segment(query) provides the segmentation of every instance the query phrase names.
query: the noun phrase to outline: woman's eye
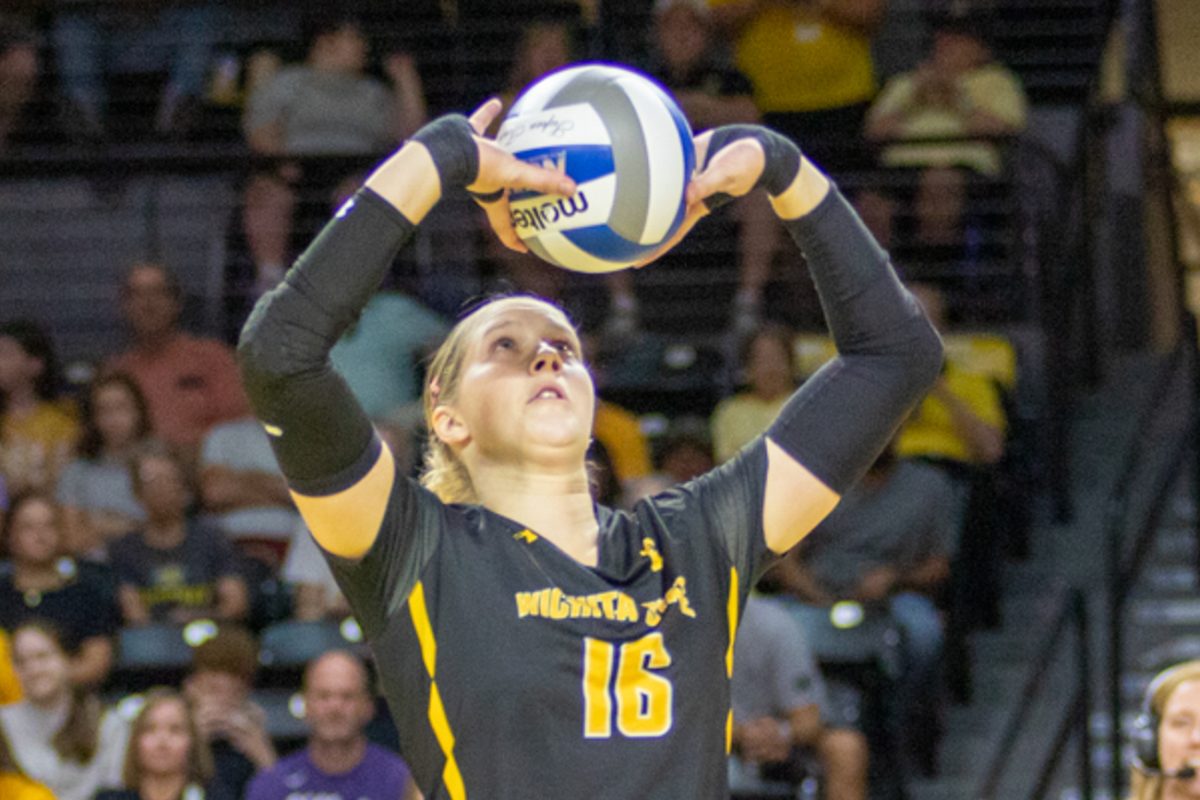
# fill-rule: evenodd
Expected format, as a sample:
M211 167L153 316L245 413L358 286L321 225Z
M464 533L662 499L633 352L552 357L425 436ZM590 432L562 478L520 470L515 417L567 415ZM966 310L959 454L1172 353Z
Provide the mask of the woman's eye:
M514 339L510 337L504 336L494 340L493 346L494 348L510 350L516 348L516 343Z
M550 343L555 349L561 353L569 355L574 354L574 347L571 342L564 340L558 340Z

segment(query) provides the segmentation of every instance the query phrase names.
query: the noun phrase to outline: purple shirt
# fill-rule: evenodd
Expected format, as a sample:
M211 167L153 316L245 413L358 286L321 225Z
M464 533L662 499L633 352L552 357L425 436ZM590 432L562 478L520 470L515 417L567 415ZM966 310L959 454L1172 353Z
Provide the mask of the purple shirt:
M400 800L408 783L409 771L404 761L392 752L373 744L368 744L364 759L349 772L336 775L325 774L314 765L306 748L281 759L271 768L261 772L250 782L244 800Z

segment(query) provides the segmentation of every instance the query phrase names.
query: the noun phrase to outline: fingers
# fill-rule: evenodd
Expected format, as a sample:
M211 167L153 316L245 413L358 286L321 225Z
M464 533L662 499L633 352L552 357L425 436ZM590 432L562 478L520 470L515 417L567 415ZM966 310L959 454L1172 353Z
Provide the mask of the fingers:
M500 201L483 206L489 223L496 235L505 246L514 251L524 253L528 253L528 247L521 241L512 224L507 201Z
M765 166L765 155L759 142L751 137L734 141L713 155L707 166L688 186L687 199L689 206L702 201L706 198L720 192L736 197L746 194L754 187Z
M575 182L562 172L537 166L514 158L510 174L505 182L509 188L519 190L530 190L544 193L571 196L575 194L576 188Z
M476 134L481 135L485 133L502 109L503 105L502 101L498 98L491 98L473 112L469 117L469 121Z

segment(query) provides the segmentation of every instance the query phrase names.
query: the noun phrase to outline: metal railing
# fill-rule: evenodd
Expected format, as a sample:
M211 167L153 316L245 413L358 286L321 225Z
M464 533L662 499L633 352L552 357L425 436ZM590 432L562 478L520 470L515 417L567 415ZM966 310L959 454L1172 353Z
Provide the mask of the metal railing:
M1011 760L1023 728L1037 705L1033 702L1043 686L1065 637L1073 632L1075 637L1074 657L1077 682L1055 735L1050 751L1039 772L1028 800L1043 800L1060 761L1073 734L1078 734L1079 778L1082 800L1092 800L1093 792L1090 764L1091 737L1088 724L1091 706L1090 686L1092 674L1087 604L1083 592L1076 588L1066 592L1054 617L1054 621L1043 636L1036 660L1023 686L1018 711L1010 718L1004 729L996 755L983 779L977 797L981 800L995 800L1002 780L1009 771Z

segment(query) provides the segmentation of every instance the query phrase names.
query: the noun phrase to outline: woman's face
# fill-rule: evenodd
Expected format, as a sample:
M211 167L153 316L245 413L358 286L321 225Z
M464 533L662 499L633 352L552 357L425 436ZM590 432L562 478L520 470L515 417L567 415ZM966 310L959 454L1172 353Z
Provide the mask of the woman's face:
M591 376L582 358L578 336L561 311L547 304L532 300L501 304L483 312L467 345L460 383L455 397L448 402L449 414L435 410L434 421L440 436L452 446L472 449L476 457L484 462L548 466L581 467L592 429L595 395Z
M38 629L26 628L18 631L12 642L14 666L24 695L31 702L36 704L53 702L70 690L69 663L67 655L51 637Z
M168 699L156 703L145 711L136 744L137 756L142 772L147 775L186 775L188 768L188 758L193 744L186 709L181 699Z
M16 339L10 336L0 336L0 392L9 392L32 385L41 369L41 362L27 353Z
M18 565L31 566L45 566L53 563L60 554L61 539L56 512L50 503L40 498L33 498L23 503L14 511L9 530L9 540L8 545L12 558Z
M92 399L93 405L94 423L106 448L117 449L130 444L136 435L140 421L137 405L128 387L116 382L105 384L97 388Z
M1200 767L1200 678L1183 682L1172 693L1164 706L1159 727L1159 760L1164 770L1175 771L1187 766ZM1176 788L1184 791L1177 796L1200 798L1200 768L1197 775L1188 781L1172 781Z

